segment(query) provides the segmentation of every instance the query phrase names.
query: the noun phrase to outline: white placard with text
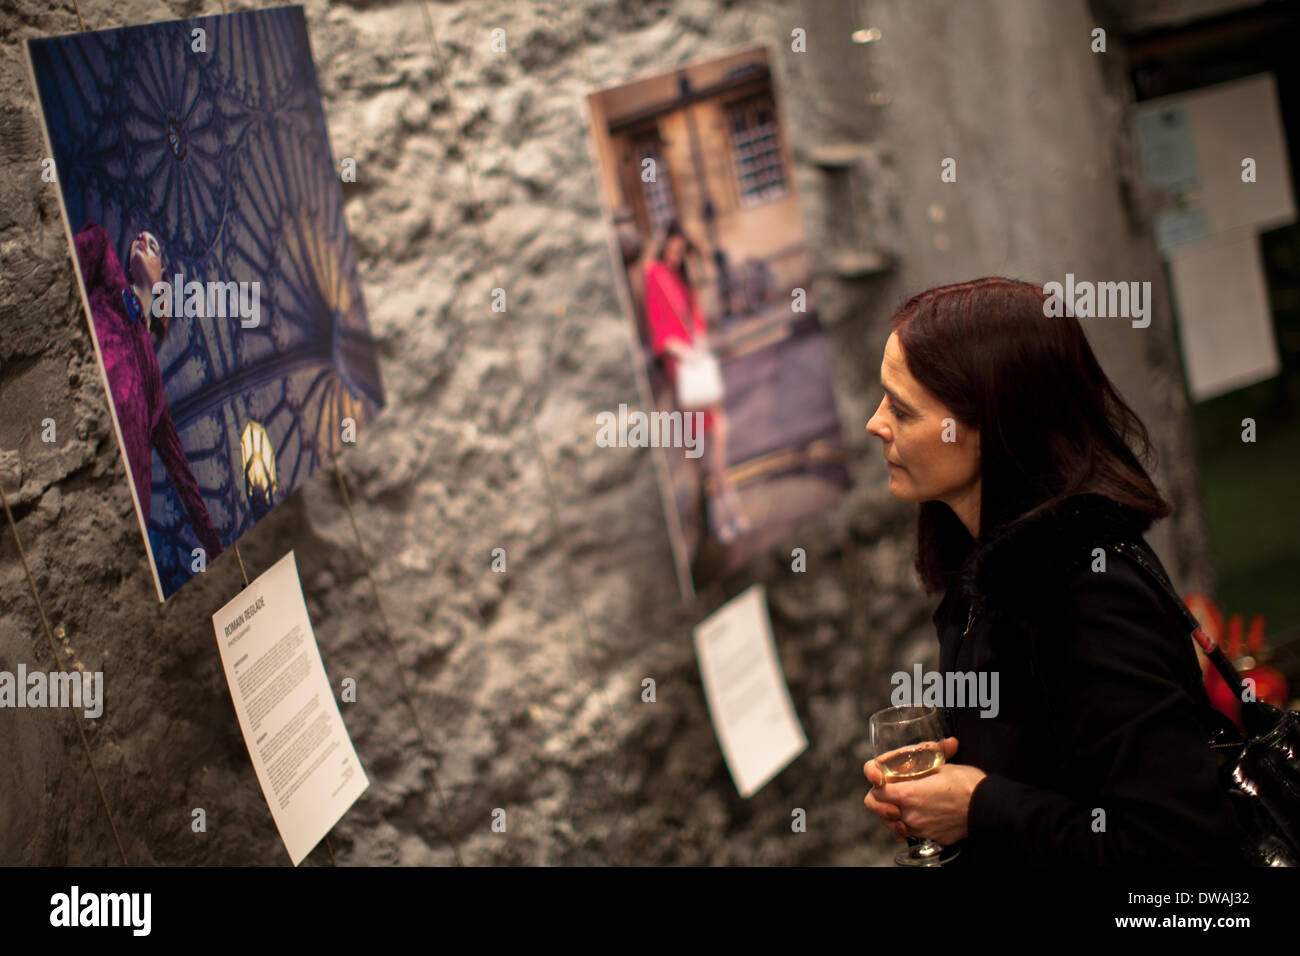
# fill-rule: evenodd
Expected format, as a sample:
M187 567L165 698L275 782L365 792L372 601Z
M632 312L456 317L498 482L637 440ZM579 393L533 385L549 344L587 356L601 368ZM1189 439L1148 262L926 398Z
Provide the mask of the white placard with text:
M321 658L302 593L294 555L291 551L212 617L225 674L246 745L264 795L294 866L299 864L369 786L342 718Z
M808 746L791 699L773 639L763 586L755 585L723 606L694 629L694 641L708 707L723 754L740 795L748 799Z

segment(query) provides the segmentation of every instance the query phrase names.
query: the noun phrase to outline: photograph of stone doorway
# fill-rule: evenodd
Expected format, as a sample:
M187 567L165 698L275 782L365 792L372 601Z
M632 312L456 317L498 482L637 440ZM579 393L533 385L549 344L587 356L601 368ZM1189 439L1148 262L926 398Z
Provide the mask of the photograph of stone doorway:
M587 94L589 122L622 299L638 345L637 382L647 411L702 410L703 453L680 448L656 448L661 487L682 593L736 570L838 499L850 485L830 378L830 356L816 308L803 214L794 185L792 148L781 120L767 47L757 44L705 61L688 64ZM702 354L716 359L722 393L694 392L694 375ZM705 398L688 406L692 393Z

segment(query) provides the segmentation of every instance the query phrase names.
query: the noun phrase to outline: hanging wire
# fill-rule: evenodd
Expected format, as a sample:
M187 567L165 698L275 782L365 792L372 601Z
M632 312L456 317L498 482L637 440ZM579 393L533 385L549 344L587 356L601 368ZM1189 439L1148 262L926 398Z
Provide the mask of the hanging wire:
M2 488L0 488L0 499L27 579L56 668L63 672L58 666L59 658L53 634L33 577L19 534L17 526ZM103 808L124 866L129 865L102 783L94 763L84 729L84 715L74 708L72 712L82 746Z
M397 666L401 695L410 712L423 747L434 763L430 768L430 774L435 793L444 821L450 821L450 814L437 775L438 758L420 719L399 653L392 637L392 631L373 571L373 567L359 529L347 484L335 458L333 462L333 470L354 534L378 612L382 621L385 640ZM457 866L464 866L458 845L444 830L441 834L451 848Z
M234 553L237 559L244 587L247 588L250 582L238 547L238 543L234 542L232 545Z
M580 5L573 4L573 27L577 37L577 46L585 73L587 88L590 92L601 87L586 44L585 23ZM746 11L741 32L749 39L754 39L756 15L752 7ZM657 468L658 478L666 486L671 483L666 461L657 454L654 458ZM684 581L679 568L679 586L683 594L695 597L696 590L687 570ZM664 497L673 522L680 521L674 495L669 494ZM644 371L638 363L637 370L638 382L643 395L651 394ZM623 795L630 812L634 808L631 791ZM611 730L613 726L613 713L606 696L607 709ZM640 349L640 344L633 331L633 349ZM677 534L676 529L670 529L670 536ZM594 130L589 130L587 135L594 135ZM584 112L580 120L589 116ZM580 127L585 126L585 122L580 122ZM584 623L587 618L584 610ZM627 775L626 771L624 777L626 783ZM720 588L720 581L715 585ZM674 564L678 563L674 556Z
M581 617L583 650L586 657L590 660L593 643L591 623L571 562L566 559L571 552L549 463L545 453L537 414L535 409L529 423L534 453L541 468L552 526L566 560L562 561L567 588L573 602L578 608ZM439 74L456 138L458 150L466 165L467 189L484 249L492 249L475 182L477 174L461 128L455 97L450 84L448 63L442 53L428 7L428 0L421 1L426 29L439 69ZM507 334L513 371L518 382L526 381L520 356L520 346L513 324L507 318L502 322ZM610 727L614 725L614 711L607 686L597 681ZM504 288L497 265L492 263L490 270L495 288ZM574 18L580 23L580 4L573 7L579 12ZM574 671L583 672L583 667L575 666Z
M478 214L481 210L475 185L477 174L462 130L454 94L450 85L448 64L442 53L428 7L428 0L422 0L421 7L429 40L434 52L459 151L466 165L467 189L484 249L491 249L484 216ZM535 407L530 426L535 456L541 468L552 525L562 551L567 557L571 551L549 462L545 454L537 411ZM565 559L562 563L569 594L580 612L584 655L588 662L592 656L593 640L591 622L571 562ZM555 19L556 26L562 33L571 25L578 38L577 47L582 58L589 85L594 86L594 70L585 45L584 14L580 4L572 4L572 24L566 24L563 15ZM506 319L503 323L509 341L511 360L517 381L524 381L519 342L513 323ZM608 688L595 672L606 716L606 734L612 734L616 719ZM496 263L490 267L494 287L504 289ZM630 812L632 795L625 786L623 798ZM747 14L744 26L748 29L752 22L752 16ZM581 672L584 668L575 665L575 670Z
M232 542L232 548L238 562L244 587L247 588L250 582L238 546L238 542ZM332 847L329 840L329 833L327 832L324 838L327 850L328 850L332 865L337 866Z
M22 545L18 529L2 487L0 487L0 498L27 580L55 666L62 673L54 637ZM127 857L90 750L84 727L84 715L73 709L72 711L79 738L95 783L100 802L107 819L123 865L129 865ZM78 0L73 1L80 32L88 32Z

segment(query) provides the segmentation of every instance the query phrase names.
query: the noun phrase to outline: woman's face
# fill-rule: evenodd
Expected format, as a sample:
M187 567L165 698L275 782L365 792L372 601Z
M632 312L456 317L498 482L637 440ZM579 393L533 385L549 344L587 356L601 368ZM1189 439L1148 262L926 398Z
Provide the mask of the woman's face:
M669 266L676 267L680 265L684 256L686 244L684 237L675 235L667 239L664 248L664 260Z
M161 280L162 272L161 250L157 239L151 232L141 231L130 245L128 270L133 283L150 289Z
M913 377L908 370L896 331L887 340L881 370L881 380L886 393L867 425L868 432L881 439L883 455L889 464L889 491L899 500L914 502L937 500L951 504L978 490L980 474L979 434L956 421L956 417Z

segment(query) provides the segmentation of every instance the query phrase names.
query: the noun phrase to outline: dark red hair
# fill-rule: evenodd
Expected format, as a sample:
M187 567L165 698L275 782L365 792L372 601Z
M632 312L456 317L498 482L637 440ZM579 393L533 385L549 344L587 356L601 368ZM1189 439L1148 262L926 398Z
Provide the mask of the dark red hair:
M1160 494L1142 462L1152 455L1147 429L1101 370L1077 317L1045 317L1043 287L1014 279L989 277L929 289L908 300L891 318L910 374L950 410L960 426L979 431L981 490L979 539L1052 508L1073 494L1098 493L1155 519L1171 514L1172 507ZM932 500L919 505L916 566L926 591L947 590L976 543L948 504Z

